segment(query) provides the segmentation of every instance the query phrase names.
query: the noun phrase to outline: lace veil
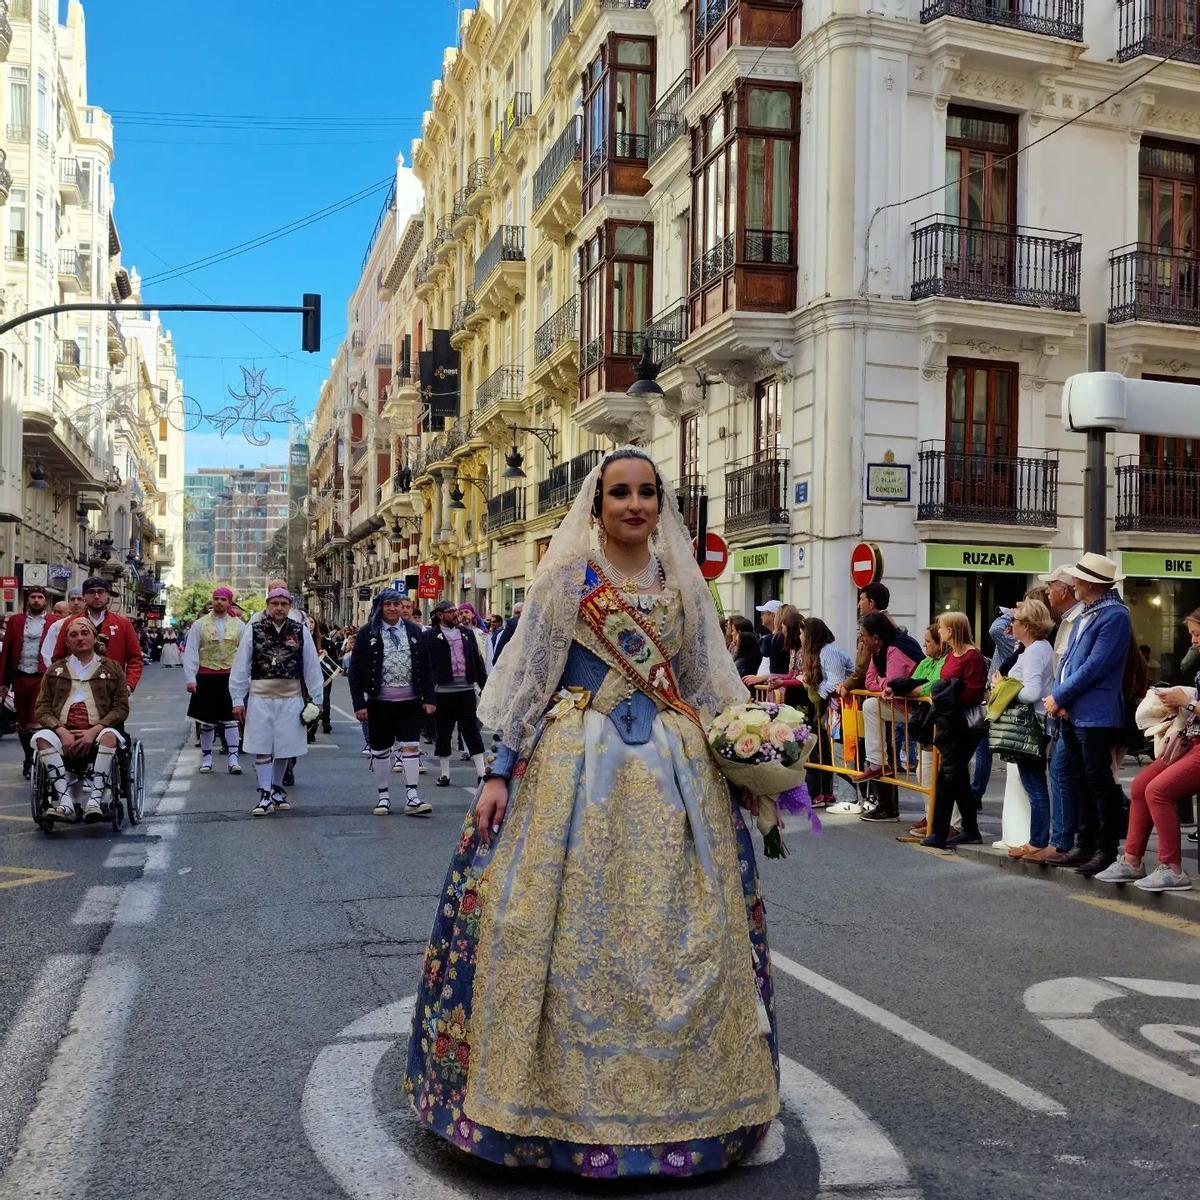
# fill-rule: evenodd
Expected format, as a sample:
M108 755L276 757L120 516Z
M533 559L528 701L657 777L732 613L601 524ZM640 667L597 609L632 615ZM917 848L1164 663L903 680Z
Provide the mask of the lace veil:
M573 505L555 533L528 590L516 630L484 688L478 713L484 724L498 731L505 745L520 751L528 741L559 685L574 634L587 559L593 550L589 519L598 481L608 455L584 480ZM676 663L676 674L682 696L697 709L705 723L729 705L748 699L723 638L712 598L693 556L690 536L668 481L664 478L664 502L658 525L657 550L669 584L680 592L684 617L683 641ZM641 448L625 447L652 462L650 456Z

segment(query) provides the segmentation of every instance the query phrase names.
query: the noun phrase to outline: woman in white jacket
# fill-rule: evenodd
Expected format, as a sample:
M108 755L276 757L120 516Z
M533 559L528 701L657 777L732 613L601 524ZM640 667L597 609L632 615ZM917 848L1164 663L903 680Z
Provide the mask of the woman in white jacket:
M1020 602L1013 611L1012 634L1023 648L1008 673L1008 678L1020 680L1023 686L1012 704L1032 705L1039 720L1042 699L1052 690L1054 676L1054 654L1052 645L1048 639L1055 623L1048 607L1039 600L1027 599ZM1050 799L1047 781L1047 764L1044 756L1039 760L1020 758L1017 764L1020 780L1030 802L1030 830L1028 844L1009 849L1009 857L1038 861L1039 853L1047 856L1054 851L1049 845L1050 819Z

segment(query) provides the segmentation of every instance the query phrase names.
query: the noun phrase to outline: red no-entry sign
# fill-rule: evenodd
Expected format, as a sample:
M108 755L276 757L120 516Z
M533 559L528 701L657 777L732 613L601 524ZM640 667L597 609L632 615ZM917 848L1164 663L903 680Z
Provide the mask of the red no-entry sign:
M723 572L728 564L729 558L729 548L722 536L710 531L706 536L704 561L700 566L702 576L707 580L712 581L717 579ZM692 541L693 554L696 550L696 539Z
M855 587L860 589L876 581L881 577L883 569L883 560L878 546L872 543L861 542L853 548L850 561L850 571L851 579Z

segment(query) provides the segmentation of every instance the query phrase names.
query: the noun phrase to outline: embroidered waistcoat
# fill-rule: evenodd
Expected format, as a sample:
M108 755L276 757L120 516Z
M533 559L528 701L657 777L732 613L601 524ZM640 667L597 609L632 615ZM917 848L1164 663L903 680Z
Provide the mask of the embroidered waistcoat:
M282 629L277 630L273 622L265 618L252 624L251 679L302 679L302 669L303 627L297 622L289 619L284 621Z
M236 618L230 616L224 617L224 637L218 637L216 620L211 614L207 614L198 621L200 632L199 657L200 666L209 670L227 672L231 670L234 657L240 638L242 626Z

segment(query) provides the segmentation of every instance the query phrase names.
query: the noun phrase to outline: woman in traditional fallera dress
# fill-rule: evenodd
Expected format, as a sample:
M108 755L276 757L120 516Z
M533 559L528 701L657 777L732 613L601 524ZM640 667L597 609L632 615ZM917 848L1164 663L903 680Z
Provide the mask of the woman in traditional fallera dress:
M489 679L479 712L503 739L492 771L466 820L442 895L416 1001L405 1086L421 1124L463 1151L500 1164L549 1168L591 1176L698 1174L724 1168L754 1150L778 1112L778 1058L764 918L751 840L726 782L713 765L704 732L715 713L745 698L675 503L643 450L615 450L590 474L537 570L512 644Z

